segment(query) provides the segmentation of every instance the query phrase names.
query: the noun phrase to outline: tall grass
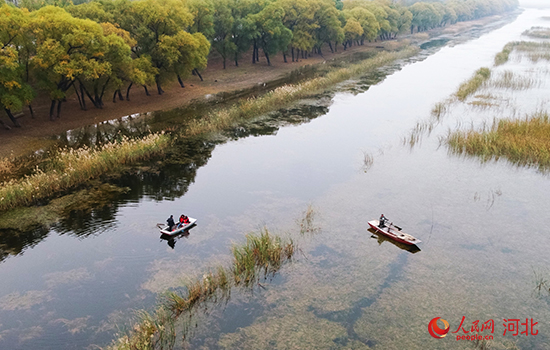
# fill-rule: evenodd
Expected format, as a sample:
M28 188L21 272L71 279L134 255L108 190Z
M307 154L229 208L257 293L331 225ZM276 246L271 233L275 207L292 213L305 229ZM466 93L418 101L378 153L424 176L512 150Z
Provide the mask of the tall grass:
M36 169L33 174L17 180L13 179L0 185L0 210L4 210L12 207L31 204L39 200L50 196L56 193L86 182L107 172L117 170L124 165L147 159L156 154L162 153L168 146L171 140L166 134L151 134L142 139L134 140L124 138L119 142L108 143L97 149L86 148L61 150L52 157L47 169Z
M358 63L345 68L341 68L330 72L321 77L316 78L302 83L291 85L286 85L275 89L257 98L251 98L243 101L230 108L222 109L212 112L190 124L185 132L188 135L194 135L211 132L230 127L236 122L245 119L258 116L265 113L288 105L293 102L306 97L314 93L338 83L388 64L398 59L409 57L418 52L418 48L414 47L408 47L400 51L394 52L380 52L375 56Z
M183 340L186 334L186 330L184 322L177 323L181 316L186 314L190 319L197 308L205 306L209 303L221 300L228 301L232 288L240 286L248 288L254 287L260 279L272 276L279 271L282 266L291 259L297 248L295 243L290 239L285 240L278 236L272 234L264 227L259 233L251 233L246 235L246 244L232 246L233 259L230 267L219 266L197 279L186 284L183 293L176 291L169 291L165 293L163 299L153 313L142 311L137 313L138 320L132 328L113 342L107 349L112 350L172 349L176 344L178 334Z
M478 69L475 73L472 78L465 82L460 85L458 90L455 94L459 101L463 101L469 96L476 92L482 85L486 81L490 78L491 74L491 70L488 68L483 67L483 68Z
M484 161L504 157L514 164L530 166L537 166L541 169L550 169L550 119L547 112L538 112L523 119L504 119L499 121L495 120L492 126L479 130L456 131L447 135L446 142L452 151L459 154L466 154L480 157Z
M522 35L528 36L534 38L549 39L550 37L550 28L546 27L532 27L532 28L523 32Z
M511 71L506 70L502 73L495 79L490 81L488 85L496 88L516 90L523 90L528 89L534 87L540 86L541 82L536 80L533 78L522 77L522 76Z
M519 43L517 42L511 42L507 44L506 44L501 52L497 53L494 60L494 65L497 66L501 65L507 62L508 62L510 54L514 49L514 47Z

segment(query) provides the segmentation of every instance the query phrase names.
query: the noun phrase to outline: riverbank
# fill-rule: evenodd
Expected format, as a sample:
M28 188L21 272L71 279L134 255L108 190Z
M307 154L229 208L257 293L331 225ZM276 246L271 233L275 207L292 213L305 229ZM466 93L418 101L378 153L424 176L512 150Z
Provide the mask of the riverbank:
M324 49L323 55L314 55L307 59L302 59L297 62L283 63L280 56L272 60L272 66L267 66L265 61L253 65L248 57L244 57L238 68L230 64L224 71L220 58L211 58L207 68L202 74L204 81L200 81L198 77L192 76L184 82L185 88L181 88L177 82L168 85L163 95L153 94L147 97L142 89L134 88L131 93L130 101L107 102L103 109L90 109L84 112L80 109L76 96L71 96L64 105L60 119L52 122L48 117L49 100L43 96L36 100L34 106L36 118L32 119L27 114L18 119L22 127L9 130L0 129L0 137L2 141L0 148L0 157L20 157L52 144L47 139L69 130L110 120L133 114L172 109L184 106L195 100L203 100L210 95L248 89L284 78L297 69L307 66L319 66L330 61L347 60L351 55L372 51L389 50L402 45L404 40L417 43L427 40L432 36L443 34L452 35L476 27L482 26L502 18L502 16L492 16L474 21L458 23L447 27L435 29L427 33L403 36L397 40L369 43L362 46L354 46L345 51L340 50L334 53Z

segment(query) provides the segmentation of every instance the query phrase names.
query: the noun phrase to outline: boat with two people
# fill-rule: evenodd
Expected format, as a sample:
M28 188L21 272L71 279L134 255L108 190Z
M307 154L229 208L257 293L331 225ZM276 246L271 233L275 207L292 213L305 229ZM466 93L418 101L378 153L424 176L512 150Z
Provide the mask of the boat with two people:
M161 224L157 224L158 229L159 228L162 235L174 236L186 231L196 225L197 219L189 217L183 214L182 214L178 223L175 223L172 214L167 221L167 225Z

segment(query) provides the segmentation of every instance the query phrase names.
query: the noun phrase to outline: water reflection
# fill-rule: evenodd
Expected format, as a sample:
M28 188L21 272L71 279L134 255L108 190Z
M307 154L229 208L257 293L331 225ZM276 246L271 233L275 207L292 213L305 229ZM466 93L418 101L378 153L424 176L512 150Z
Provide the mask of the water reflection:
M405 250L413 254L414 254L421 251L420 248L416 245L406 245L402 243L392 240L378 233L374 230L371 227L367 230L372 233L371 239L372 238L376 239L379 245L383 245L381 243L388 242L399 248L403 250Z
M160 239L163 240L167 241L168 246L173 249L175 248L175 245L178 240L182 238L182 237L187 239L188 238L190 234L189 229L188 229L176 235L173 235L161 234Z

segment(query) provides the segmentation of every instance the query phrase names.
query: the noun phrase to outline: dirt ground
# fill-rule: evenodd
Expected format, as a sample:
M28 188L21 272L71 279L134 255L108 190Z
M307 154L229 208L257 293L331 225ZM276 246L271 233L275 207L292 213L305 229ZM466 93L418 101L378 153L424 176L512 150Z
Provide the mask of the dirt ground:
M149 89L151 96L146 96L143 87L132 87L129 101L118 101L112 104L112 92L104 97L104 109L95 109L88 103L89 110L85 111L80 109L76 95L72 94L62 106L60 118L53 121L49 121L49 99L40 95L33 103L35 118L31 119L28 110L18 119L22 128L13 127L10 131L0 127L0 157L19 156L27 154L48 145L48 138L68 130L126 116L130 114L172 109L184 105L192 100L203 98L207 95L227 91L233 91L247 88L283 77L292 71L302 66L320 64L327 60L343 57L358 52L370 50L377 46L393 44L389 41L370 43L363 46L355 46L343 52L341 45L337 53L332 53L324 47L323 56L317 55L294 62L284 63L282 55L277 55L271 59L272 66L268 66L263 56L258 64L251 64L251 56L243 56L237 68L233 62L228 60L225 71L220 58L211 58L205 71L200 73L205 81L200 81L199 77L191 76L184 81L185 88L181 88L176 81L162 87L166 92L162 95L157 95L155 86ZM496 20L500 16L494 16L475 21L463 22L437 30L437 32L450 34L458 32ZM427 33L421 33L416 35L403 37L398 40L420 40L429 38ZM13 125L5 115L1 119L8 125Z

